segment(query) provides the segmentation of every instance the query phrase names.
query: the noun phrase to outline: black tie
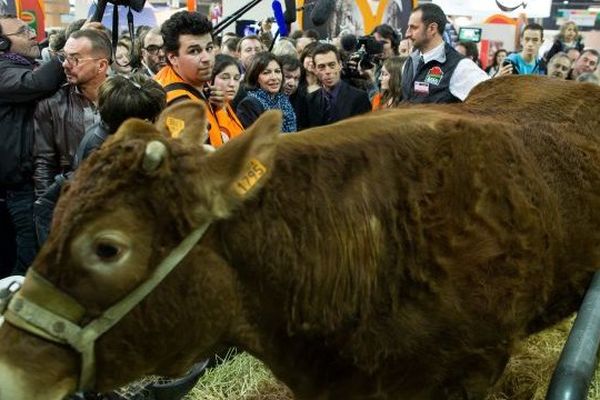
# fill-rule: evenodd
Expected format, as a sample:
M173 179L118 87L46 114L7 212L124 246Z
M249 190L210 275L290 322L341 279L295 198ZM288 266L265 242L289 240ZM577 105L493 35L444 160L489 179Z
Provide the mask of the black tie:
M327 123L331 122L333 118L333 94L328 91L324 89L321 90L323 90L324 98L324 113L325 119Z

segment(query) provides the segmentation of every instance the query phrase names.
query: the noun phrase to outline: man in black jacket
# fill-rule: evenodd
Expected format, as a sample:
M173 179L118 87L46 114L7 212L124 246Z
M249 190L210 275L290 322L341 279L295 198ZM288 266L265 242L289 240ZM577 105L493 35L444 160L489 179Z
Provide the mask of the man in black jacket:
M99 86L105 81L111 58L111 43L107 35L94 29L74 31L68 39L59 58L63 60L63 67L69 84L62 87L53 95L38 102L34 116L34 136L33 151L34 171L33 178L37 199L34 205L34 221L38 243L42 246L50 229L51 216L48 212L46 193L48 189L60 176L73 170L73 160L80 142L87 128L101 121L96 106Z
M316 46L312 54L315 67L314 71L322 86L319 90L309 94L299 107L298 124L299 129L325 125L366 112L372 109L366 92L356 88L341 80L341 73L342 67L340 53L335 46L327 43L323 43Z
M61 64L54 58L38 68L34 60L40 56L35 32L21 20L13 16L1 15L0 21L0 191L6 194L6 203L16 235L17 258L13 274L24 274L34 258L37 250L32 212L34 197L32 174L33 113L36 101L51 94L57 90L65 79Z

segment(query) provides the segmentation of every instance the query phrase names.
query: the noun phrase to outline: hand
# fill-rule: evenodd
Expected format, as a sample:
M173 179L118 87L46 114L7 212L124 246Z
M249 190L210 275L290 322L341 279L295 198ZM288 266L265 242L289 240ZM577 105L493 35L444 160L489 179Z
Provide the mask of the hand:
M359 63L358 67L358 71L359 73L362 77L370 82L375 82L375 69L374 67L367 69L363 69Z
M502 66L494 76L494 78L500 77L502 76L509 75L513 74L513 66L512 64L509 64Z
M213 85L211 85L210 88L210 93L209 100L210 104L217 108L223 108L225 105L225 96L224 92Z

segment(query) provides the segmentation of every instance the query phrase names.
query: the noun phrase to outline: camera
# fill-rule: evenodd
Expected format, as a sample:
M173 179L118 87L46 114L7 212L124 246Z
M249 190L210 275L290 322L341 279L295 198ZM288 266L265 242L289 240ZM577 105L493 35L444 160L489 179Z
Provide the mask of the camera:
M344 66L344 76L348 78L360 78L360 74L359 69L364 70L373 69L379 62L379 57L383 52L384 43L378 41L372 36L362 36L357 39L353 48L358 49L350 54Z

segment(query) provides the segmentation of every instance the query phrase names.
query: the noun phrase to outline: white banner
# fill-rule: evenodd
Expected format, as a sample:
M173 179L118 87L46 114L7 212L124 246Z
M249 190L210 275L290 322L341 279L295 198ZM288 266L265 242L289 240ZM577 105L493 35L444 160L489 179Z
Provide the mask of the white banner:
M440 6L447 15L470 16L484 17L496 14L502 14L513 18L517 17L521 14L526 14L528 18L542 18L549 17L551 13L552 0L433 0L432 2Z
M560 9L556 21L557 25L561 25L567 21L571 21L579 26L590 27L595 27L595 22L598 17L598 11L580 10L564 9Z

